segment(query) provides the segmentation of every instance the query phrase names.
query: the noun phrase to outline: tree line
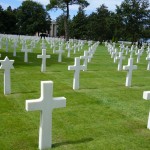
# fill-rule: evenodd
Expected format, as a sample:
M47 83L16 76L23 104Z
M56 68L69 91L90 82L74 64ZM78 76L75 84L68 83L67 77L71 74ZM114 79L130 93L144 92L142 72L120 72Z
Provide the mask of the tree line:
M67 40L70 38L82 39L99 40L97 41L110 40L114 41L123 40L136 41L140 38L150 38L150 9L149 0L124 0L120 6L116 6L115 12L110 11L104 4L100 5L96 10L96 11L89 15L86 15L84 8L90 4L85 0L50 0L50 4L47 5L46 10L40 3L34 2L31 0L26 0L28 1L23 1L21 6L14 10L9 6L5 11L0 5L0 33L12 34L35 35L35 33L45 32L50 30L51 19L48 10L55 9L63 9L63 14L59 16L56 20L58 28L57 33L58 37L64 36ZM69 5L79 4L79 9L76 15L72 18L69 17Z
M23 1L21 6L16 9L12 9L10 5L6 10L3 9L1 5L0 6L0 33L11 34L31 35L35 35L35 33L41 33L39 32L45 33L43 32L49 31L51 20L50 16L46 9L39 3L29 0L27 1Z
M97 11L95 12L94 12L88 16L85 13L84 9L83 9L79 7L79 9L77 15L73 17L74 18L68 20L69 28L69 34L71 38L84 39L89 39L101 41L108 40L116 41L121 40L128 40L134 42L141 38L150 38L150 16L149 1L147 0L124 0L121 4L120 6L116 6L116 8L114 12L108 10L107 6L103 4L95 10ZM57 18L58 30L58 36L60 36L65 35L64 24L64 16L63 14Z

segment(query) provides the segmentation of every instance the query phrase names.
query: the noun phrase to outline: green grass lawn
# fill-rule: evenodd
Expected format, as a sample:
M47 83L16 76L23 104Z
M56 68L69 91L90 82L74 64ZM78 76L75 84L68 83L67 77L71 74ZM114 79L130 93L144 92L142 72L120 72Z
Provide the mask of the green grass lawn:
M52 149L57 150L150 150L150 132L147 128L147 122L150 105L150 101L146 101L142 99L143 91L150 90L150 71L145 70L147 69L146 52L141 56L141 60L139 64L136 64L136 56L133 63L138 66L138 70L134 70L133 73L132 87L129 88L125 87L126 71L117 71L117 63L113 63L113 60L108 53L106 48L102 45L98 46L97 50L88 66L88 70L80 72L80 89L75 91L72 89L73 77L74 71L68 71L68 65L74 65L74 57L83 55L84 51L89 49L86 44L83 49L75 54L71 53L71 57L67 59L67 51L63 55L62 63L57 62L57 54L52 54L52 49L47 48L47 54L51 54L51 58L47 60L47 70L45 73L41 73L41 59L36 58L41 52L40 44L38 43L35 49L33 49L33 53L29 53L29 63L24 63L24 53L20 52L21 44L17 49L17 56L13 58L12 53L13 49L9 46L9 51L6 55L4 46L0 51L2 55L1 60L7 55L11 59L15 60L14 65L15 69L11 70L12 94L5 96L3 93L3 70L0 70L0 150L38 150L38 144L40 113L39 111L31 112L27 112L25 109L25 101L31 99L36 99L40 97L40 81L52 80L54 83L53 97L59 97L64 96L67 100L67 104L66 108L54 109L53 114ZM123 65L127 65L127 56L123 63Z

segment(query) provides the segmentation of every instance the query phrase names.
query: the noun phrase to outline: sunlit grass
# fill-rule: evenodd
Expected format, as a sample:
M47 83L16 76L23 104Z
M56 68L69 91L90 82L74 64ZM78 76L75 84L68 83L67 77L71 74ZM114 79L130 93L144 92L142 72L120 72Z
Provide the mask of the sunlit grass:
M133 75L132 86L129 88L125 87L126 71L117 71L117 63L113 63L113 60L108 53L104 46L99 46L90 63L88 63L88 71L80 71L80 89L76 91L72 90L73 75L73 71L68 71L68 65L74 65L74 57L83 55L84 51L88 49L86 44L83 49L75 54L71 53L71 57L67 59L67 51L63 55L62 63L57 63L57 55L52 53L52 49L47 49L47 54L51 55L51 59L47 59L47 70L45 73L41 73L41 59L37 59L37 54L42 53L39 42L33 52L34 53L29 53L29 63L24 63L24 55L21 51L20 53L21 45L17 48L17 57L12 57L12 49L9 45L9 52L5 54L5 47L0 52L2 55L1 60L7 55L11 59L15 60L14 66L15 70L11 70L12 90L12 94L4 96L3 91L3 70L0 70L0 146L0 150L34 150L38 149L38 141L39 119L40 112L25 112L25 100L30 99L35 99L40 97L40 81L52 80L54 83L54 91L53 96L58 97L63 96L67 98L67 108L55 109L53 112L53 118L52 149L59 150L146 150L150 149L150 131L146 128L149 109L150 106L149 101L145 101L141 98L144 90L150 90L150 72L146 70L147 62L145 59L146 55L145 53L141 56L141 60L139 64L136 64L136 56L134 59L134 64L138 66L138 70L133 70ZM123 65L127 65L127 56L123 63Z

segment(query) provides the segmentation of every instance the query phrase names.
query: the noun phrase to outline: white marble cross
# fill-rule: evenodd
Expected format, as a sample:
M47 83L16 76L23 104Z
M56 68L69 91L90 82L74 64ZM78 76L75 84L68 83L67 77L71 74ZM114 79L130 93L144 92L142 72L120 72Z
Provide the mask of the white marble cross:
M74 91L75 90L79 89L79 78L80 70L85 70L86 68L86 66L80 65L80 58L79 57L75 57L75 62L73 66L68 66L68 70L74 70L73 86Z
M132 44L130 52L130 58L132 58L134 50L134 46Z
M1 64L0 69L4 69L4 94L6 95L11 93L11 84L10 73L10 69L14 69L13 65L14 61L15 60L8 60L10 59L6 56L4 60L0 60Z
M28 53L31 52L31 49L27 49L27 46L25 46L24 53L24 62L28 62Z
M74 55L76 52L77 46L75 42L73 47L74 49Z
M115 48L114 57L114 62L115 64L117 59L116 58L118 54L118 50L119 49Z
M59 50L56 50L55 53L58 53L58 62L62 62L62 53L64 53L64 49L63 51L61 46L59 46Z
M150 111L149 113L147 126L148 129L150 129Z
M67 49L68 53L67 56L69 59L70 55L70 51L73 49L69 46L71 45L68 45Z
M86 66L86 69L82 71L88 70L87 69L88 59L92 57L88 56L88 51L84 51L84 56L79 56L81 57L79 58L84 60L83 65Z
M125 48L126 54L127 56L128 54L129 49L127 45Z
M144 91L143 94L143 99L148 100L150 100L150 91ZM150 129L150 111L149 113L147 127L148 129Z
M121 71L122 69L122 60L126 58L123 56L123 52L119 52L119 56L116 57L116 59L119 59L118 64L118 71Z
M54 108L57 108L66 107L66 98L64 97L53 97L53 82L51 81L41 81L41 96L39 99L27 100L26 101L26 110L29 111L34 111L38 110L41 112L40 115L40 120L39 137L39 149L42 150L46 149L51 148L52 144L52 112Z
M147 62L148 60L147 70L150 70L150 52L146 58Z
M14 47L13 53L14 58L16 56L16 52L17 42L15 40L14 42L13 49Z
M141 62L140 61L140 58L142 54L141 50L138 50L137 54L136 52L137 58L137 63Z
M137 66L135 65L133 65L133 58L129 58L128 61L128 65L127 66L123 66L123 70L127 70L128 72L126 78L126 82L125 86L130 87L131 85L132 75L132 71L137 69Z
M37 58L42 58L41 72L45 72L46 70L46 59L51 57L49 56L51 55L46 55L46 49L42 49L42 55L37 55Z

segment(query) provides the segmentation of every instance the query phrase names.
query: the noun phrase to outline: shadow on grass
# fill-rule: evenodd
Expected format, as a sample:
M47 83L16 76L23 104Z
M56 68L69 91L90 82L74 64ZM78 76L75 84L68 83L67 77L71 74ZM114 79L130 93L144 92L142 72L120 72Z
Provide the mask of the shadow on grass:
M38 91L28 91L26 92L13 92L10 94L21 94L32 93L36 93Z
M64 145L73 144L77 144L89 142L95 140L92 138L85 138L75 141L69 141L58 143L53 144L52 147L53 148L54 148Z

